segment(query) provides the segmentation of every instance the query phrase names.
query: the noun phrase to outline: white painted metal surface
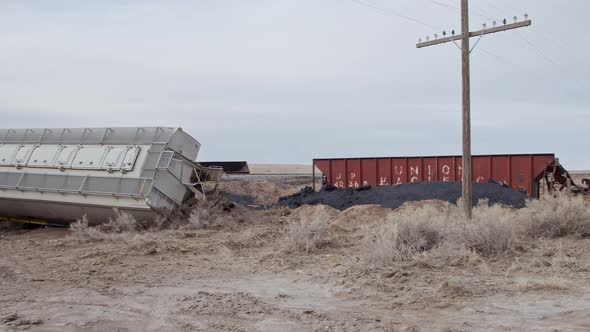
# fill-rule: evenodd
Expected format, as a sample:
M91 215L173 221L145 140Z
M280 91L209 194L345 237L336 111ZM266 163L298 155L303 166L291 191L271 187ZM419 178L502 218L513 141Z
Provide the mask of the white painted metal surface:
M75 220L86 214L91 222L98 223L108 220L113 214L113 207L141 218L155 217L153 211L166 212L182 204L189 198L203 195L200 180L203 170L195 161L200 147L198 142L179 128L157 127L135 127L126 128L0 129L0 215L5 217L32 218L65 223Z

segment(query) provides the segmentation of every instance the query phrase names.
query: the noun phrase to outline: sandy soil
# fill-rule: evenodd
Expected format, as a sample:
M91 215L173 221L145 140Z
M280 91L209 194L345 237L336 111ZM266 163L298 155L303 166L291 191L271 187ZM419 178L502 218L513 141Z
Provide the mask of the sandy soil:
M389 210L367 205L340 212L327 207L303 207L295 210L237 211L243 218L226 226L202 230L173 230L117 236L99 241L74 235L65 229L5 229L0 232L0 330L62 331L391 331L590 331L590 252L588 239L568 238L524 243L519 252L493 259L476 259L468 264L445 262L438 264L402 263L389 267L374 266L365 262L363 250L363 229L382 223ZM331 245L315 254L291 253L283 251L285 223L317 212L317 208L330 217Z

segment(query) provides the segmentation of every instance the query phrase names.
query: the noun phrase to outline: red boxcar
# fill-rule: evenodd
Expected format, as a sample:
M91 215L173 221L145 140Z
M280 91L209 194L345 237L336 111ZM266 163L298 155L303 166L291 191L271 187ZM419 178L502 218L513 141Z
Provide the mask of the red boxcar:
M323 173L325 181L340 188L357 187L368 184L372 186L393 185L421 181L461 181L462 171L462 156L429 156L427 157L397 157L314 159L313 164ZM517 154L515 155L480 155L472 157L472 178L474 182L487 182L493 179L498 182L526 192L531 197L539 197L539 181L543 178L548 167L554 165L556 161L554 154Z

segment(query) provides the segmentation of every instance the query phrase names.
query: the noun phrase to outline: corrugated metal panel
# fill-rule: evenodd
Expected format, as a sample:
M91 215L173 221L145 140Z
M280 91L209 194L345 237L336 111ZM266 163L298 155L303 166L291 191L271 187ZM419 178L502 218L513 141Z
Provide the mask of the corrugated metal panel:
M337 187L343 188L347 187L352 188L367 184L374 186L393 185L411 182L426 181L460 181L462 174L461 164L463 159L459 156L428 156L424 157L397 157L375 158L354 158L314 159L314 165L320 169L327 181ZM523 190L532 196L538 196L538 182L543 176L545 169L555 161L555 154L519 154L517 155L480 155L472 157L472 181L477 182L487 182L494 180L508 185L518 190Z
M373 159L361 159L361 174L362 184L365 185L377 186L378 182L377 164L377 160Z
M375 182L379 185L388 185L392 184L392 162L394 162L390 159L379 159L377 160L378 164L378 178Z

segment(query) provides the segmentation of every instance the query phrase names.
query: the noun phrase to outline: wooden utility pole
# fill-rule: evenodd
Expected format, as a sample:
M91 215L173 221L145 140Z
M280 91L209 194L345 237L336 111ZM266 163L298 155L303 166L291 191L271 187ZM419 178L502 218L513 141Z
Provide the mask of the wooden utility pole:
M461 45L462 55L462 142L463 146L462 165L462 192L465 214L468 219L472 219L472 200L471 157L471 129L470 106L470 49L468 0L462 0L461 5L461 20L462 32Z
M446 37L447 33L443 31L443 38L438 38L437 34L433 40L428 39L424 42L420 41L416 46L419 48L455 41L461 39L462 65L462 146L463 150L462 161L462 196L464 205L465 215L468 219L472 219L472 182L471 137L471 123L470 108L471 104L470 95L470 54L472 50L470 47L470 37L479 37L477 44L483 35L529 26L532 24L525 13L525 20L521 22L517 22L517 18L514 16L514 23L508 25L506 19L501 22L504 24L496 28L497 22L493 21L493 27L487 30L485 23L483 29L478 31L472 32L469 31L469 17L468 0L461 0L461 35L456 37L453 29L450 37Z

